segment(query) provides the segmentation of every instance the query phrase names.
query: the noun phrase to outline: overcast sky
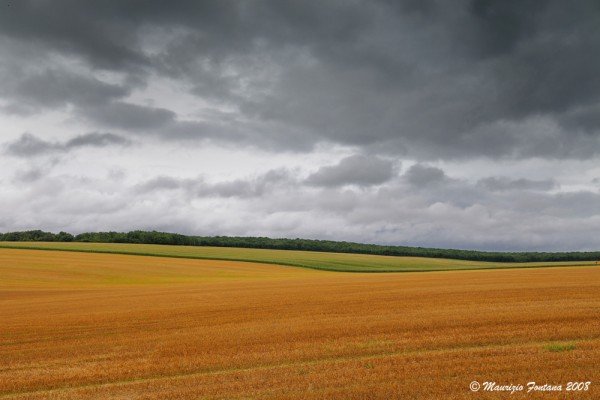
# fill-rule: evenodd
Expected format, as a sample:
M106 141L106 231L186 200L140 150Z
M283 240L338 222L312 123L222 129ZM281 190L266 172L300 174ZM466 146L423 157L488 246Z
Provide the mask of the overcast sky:
M84 231L149 229L203 235L250 235L347 240L376 243L497 250L600 250L600 4L597 0L553 1L538 0L266 1L0 0L0 231L36 229L77 233Z

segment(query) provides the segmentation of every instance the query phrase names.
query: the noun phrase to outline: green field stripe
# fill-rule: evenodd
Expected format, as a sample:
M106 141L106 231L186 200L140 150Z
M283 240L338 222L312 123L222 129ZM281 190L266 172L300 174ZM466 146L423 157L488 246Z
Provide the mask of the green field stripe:
M378 265L357 265L348 260L331 260L323 261L314 259L310 260L291 261L287 259L266 259L259 256L255 258L248 258L231 256L223 257L211 255L176 254L165 252L147 252L125 249L99 249L85 248L82 243L82 248L71 248L46 245L15 245L8 242L1 242L0 248L23 250L60 251L84 253L113 254L152 257L227 261L257 263L304 268L326 271L337 272L370 273L419 272L463 271L474 270L497 269L535 268L592 266L592 263L538 263L534 265L520 264L485 263L470 265L472 262L460 266L460 261L452 260L458 264L451 266L435 265L419 267L409 266L379 266L381 261L378 257L386 256L373 256L357 255L357 258L361 257L366 258L374 257L375 259L368 261L378 261ZM424 262L435 260L441 261L446 259L437 259L423 258ZM291 251L281 250L275 250L289 255ZM335 257L338 253L327 253L330 257ZM350 255L340 252L339 256L347 257ZM230 250L239 252L240 248L231 248ZM391 257L391 259L402 260L402 257ZM138 246L133 243L125 246ZM225 251L230 248L219 248ZM202 249L200 247L193 250ZM269 252L274 250L267 250Z

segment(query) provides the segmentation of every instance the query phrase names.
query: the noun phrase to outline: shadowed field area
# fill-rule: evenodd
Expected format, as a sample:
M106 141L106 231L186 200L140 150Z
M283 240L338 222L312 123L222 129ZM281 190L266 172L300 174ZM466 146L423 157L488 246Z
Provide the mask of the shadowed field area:
M600 267L521 269L392 274L348 274L263 264L87 253L0 249L0 398L23 399L196 399L200 398L317 399L383 399L563 398L555 393L521 394L470 392L469 382L491 380L504 384L548 383L565 385L569 381L593 381L589 392L572 394L573 398L598 398L600 347Z
M66 251L81 251L120 254L130 254L182 258L242 261L294 266L314 269L347 272L400 272L486 269L546 267L555 266L574 266L595 265L596 261L540 262L510 263L506 262L490 262L435 258L391 256L305 251L279 250L243 248L139 244L60 242L0 242L0 248L48 249Z

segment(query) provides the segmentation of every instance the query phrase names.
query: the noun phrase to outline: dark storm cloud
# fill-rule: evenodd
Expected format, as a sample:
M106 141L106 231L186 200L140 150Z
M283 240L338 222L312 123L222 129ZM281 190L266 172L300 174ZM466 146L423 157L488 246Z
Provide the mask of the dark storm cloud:
M329 1L271 0L157 1L0 0L0 116L3 132L16 139L0 145L5 155L0 177L9 188L0 199L0 207L19 217L0 217L0 230L27 228L64 230L165 229L195 234L273 235L355 240L382 243L498 249L573 249L598 247L599 199L595 160L600 154L600 4L595 0L562 1L558 0L333 0ZM86 148L105 149L93 162L63 155ZM132 142L131 154L109 154L117 147ZM213 168L210 151L223 155ZM399 175L399 159L412 166ZM336 162L339 151L355 155ZM481 171L466 171L469 165L481 165ZM332 161L308 165L329 156ZM233 178L217 178L216 170Z
M100 126L144 136L154 136L170 140L187 140L211 138L224 143L235 141L242 142L246 144L269 144L268 135L266 137L254 136L257 128L248 123L243 130L230 120L224 119L213 121L180 120L175 112L165 108L140 105L117 101L99 106L82 108L80 112L83 117L100 125Z
M3 34L26 41L34 41L68 54L82 55L96 66L103 68L121 68L127 66L143 64L145 58L140 52L135 50L136 39L133 31L119 26L128 20L128 16L120 11L128 11L122 9L117 2L92 5L68 0L53 4L48 1L33 1L14 2L2 1L3 11L0 15L0 22Z
M404 175L404 178L411 184L415 186L426 186L432 184L438 184L448 179L446 175L442 169L435 167L424 165L419 164L415 164L408 169Z
M98 107L88 108L83 112L87 117L103 126L106 126L128 130L139 131L159 129L175 121L176 114L172 111L162 108L143 106L121 102L114 102Z
M396 169L393 162L376 157L369 157L360 154L347 157L343 159L336 165L326 166L322 167L306 179L306 183L317 186L325 186L332 187L352 184L362 186L367 186L381 184L391 179L395 174Z
M190 1L164 2L106 1L93 3L66 0L54 2L32 1L4 2L0 18L0 33L6 40L40 48L46 54L67 56L86 63L91 72L106 70L121 74L129 84L115 85L57 69L26 75L8 96L6 111L24 112L18 101L57 106L69 102L79 105L73 111L101 127L112 127L134 132L154 129L165 140L194 137L232 140L229 135L207 134L205 129L194 129L178 136L178 110L132 104L123 100L130 89L143 87L143 82L158 77L174 79L200 100L234 109L237 117L224 125L245 143L304 150L321 141L352 145L390 154L406 154L414 158L517 157L592 157L600 151L599 127L594 114L600 103L600 38L597 27L600 22L600 7L596 1L523 0L519 1L461 0L454 2L424 1L342 1L320 2L284 1ZM530 131L531 122L541 118L557 125L556 132ZM204 123L212 128L224 126L223 120L185 121L189 125ZM248 124L256 128L244 131Z
M592 134L600 129L600 103L590 106L584 107L573 110L562 115L559 120L562 125L567 129L574 130L581 130L587 133L591 133Z
M127 139L117 135L109 133L90 133L77 136L70 139L64 142L50 141L43 140L34 135L26 133L20 136L20 138L12 142L5 144L5 153L20 157L29 157L41 155L46 155L58 152L64 152L83 147L104 147L113 145L122 146L130 145L131 142Z
M14 99L23 104L35 107L46 107L50 108L63 107L68 104L72 104L80 106L94 106L102 104L116 98L120 98L128 94L128 89L117 85L108 84L97 79L63 71L47 70L41 73L30 75L16 81L13 75L7 85L12 93Z
M548 0L507 0L503 1L485 0L472 0L469 5L469 10L474 17L474 30L479 34L472 39L478 44L477 48L483 55L491 57L512 52L517 44L526 37L532 35L535 30L535 25L530 22L548 6Z

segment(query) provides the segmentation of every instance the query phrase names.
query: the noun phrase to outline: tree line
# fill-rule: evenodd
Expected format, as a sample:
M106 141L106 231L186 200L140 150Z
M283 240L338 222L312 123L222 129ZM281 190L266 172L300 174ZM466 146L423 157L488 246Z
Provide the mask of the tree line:
M0 241L62 242L128 243L143 244L231 247L269 249L314 251L399 256L404 256L459 259L464 260L502 262L540 262L563 261L593 261L600 260L600 251L588 252L494 252L469 250L379 245L340 241L254 237L206 236L189 236L180 234L152 231L106 232L88 232L75 235L65 232L53 233L36 230L0 234Z

